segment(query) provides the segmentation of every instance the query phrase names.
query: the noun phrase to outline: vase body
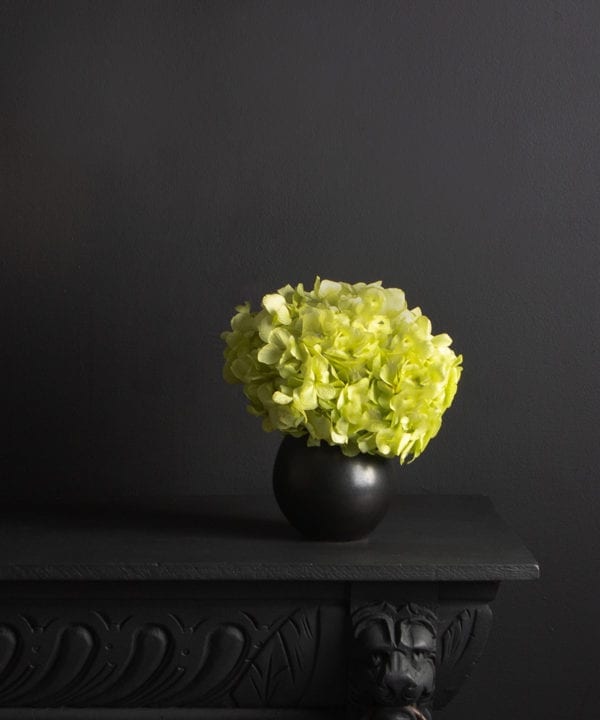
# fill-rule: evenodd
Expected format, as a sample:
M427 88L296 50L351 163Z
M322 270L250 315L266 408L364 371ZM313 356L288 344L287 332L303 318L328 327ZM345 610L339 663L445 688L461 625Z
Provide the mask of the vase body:
M297 438L287 435L282 442L275 460L273 482L275 497L282 511L291 524L305 537L315 540L342 541L356 540L367 536L381 520L387 511L392 493L392 468L391 461L380 456L361 454L354 457L346 457L337 446L322 445L315 447L306 447L306 437Z

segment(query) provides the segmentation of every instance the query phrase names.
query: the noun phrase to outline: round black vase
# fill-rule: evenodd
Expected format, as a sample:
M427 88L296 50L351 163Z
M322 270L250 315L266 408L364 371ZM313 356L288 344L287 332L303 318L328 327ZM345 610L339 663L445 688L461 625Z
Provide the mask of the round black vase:
M283 513L292 525L307 538L315 540L342 541L356 540L365 537L376 527L387 511L392 493L392 470L391 461L380 456L361 454L354 457L344 456L339 447L326 445L307 447L305 437L297 438L287 435L282 442L275 460L273 482L275 497Z

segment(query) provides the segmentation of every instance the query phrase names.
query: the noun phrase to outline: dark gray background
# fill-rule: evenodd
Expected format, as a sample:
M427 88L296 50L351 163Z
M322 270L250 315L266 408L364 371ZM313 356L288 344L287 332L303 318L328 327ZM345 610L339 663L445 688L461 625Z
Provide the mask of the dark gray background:
M311 284L315 275L354 282L376 280L405 289L410 305L420 305L439 331L448 331L465 360L459 392L439 436L417 462L398 471L398 491L487 493L542 563L543 581L502 586L491 643L469 686L442 717L532 720L596 717L600 700L599 620L600 526L598 399L600 168L600 5L595 2L191 2L1 3L2 331L2 491L4 495L236 492L270 492L270 471L278 441L245 412L241 391L221 381L221 338L235 305L291 282Z

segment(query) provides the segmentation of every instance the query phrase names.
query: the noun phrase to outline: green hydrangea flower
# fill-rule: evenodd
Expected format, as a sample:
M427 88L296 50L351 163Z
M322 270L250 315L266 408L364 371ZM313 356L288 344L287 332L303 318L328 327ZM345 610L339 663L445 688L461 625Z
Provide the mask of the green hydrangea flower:
M346 455L365 453L399 457L401 463L419 456L441 427L442 416L453 400L461 372L462 356L457 356L450 347L452 340L447 334L432 335L431 324L418 308L408 309L403 290L382 287L381 282L350 284L317 278L313 289L307 292L301 283L295 287L288 285L262 299L262 310L252 313L249 302L237 307L230 330L221 334L226 343L224 377L229 383L241 383L249 401L248 412L263 418L263 428L268 431L277 430L296 436L308 435L308 444L317 445L322 441L339 446Z

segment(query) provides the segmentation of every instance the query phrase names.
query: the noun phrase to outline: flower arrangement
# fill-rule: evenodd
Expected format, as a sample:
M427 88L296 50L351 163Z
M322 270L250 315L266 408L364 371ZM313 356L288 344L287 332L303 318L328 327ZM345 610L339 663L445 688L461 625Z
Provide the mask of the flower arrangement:
M263 418L263 428L268 431L277 430L298 437L308 434L307 445L318 445L321 441L340 446L343 453L350 456L362 453L399 457L401 463L419 456L441 427L442 416L453 400L461 372L462 355L457 356L450 347L452 340L447 334L432 335L431 323L418 307L409 310L402 289L382 287L381 282L351 284L317 278L311 291L289 285L263 297L261 310L252 313L249 302L238 306L229 331L221 334L226 343L224 377L227 382L243 384L250 413Z

